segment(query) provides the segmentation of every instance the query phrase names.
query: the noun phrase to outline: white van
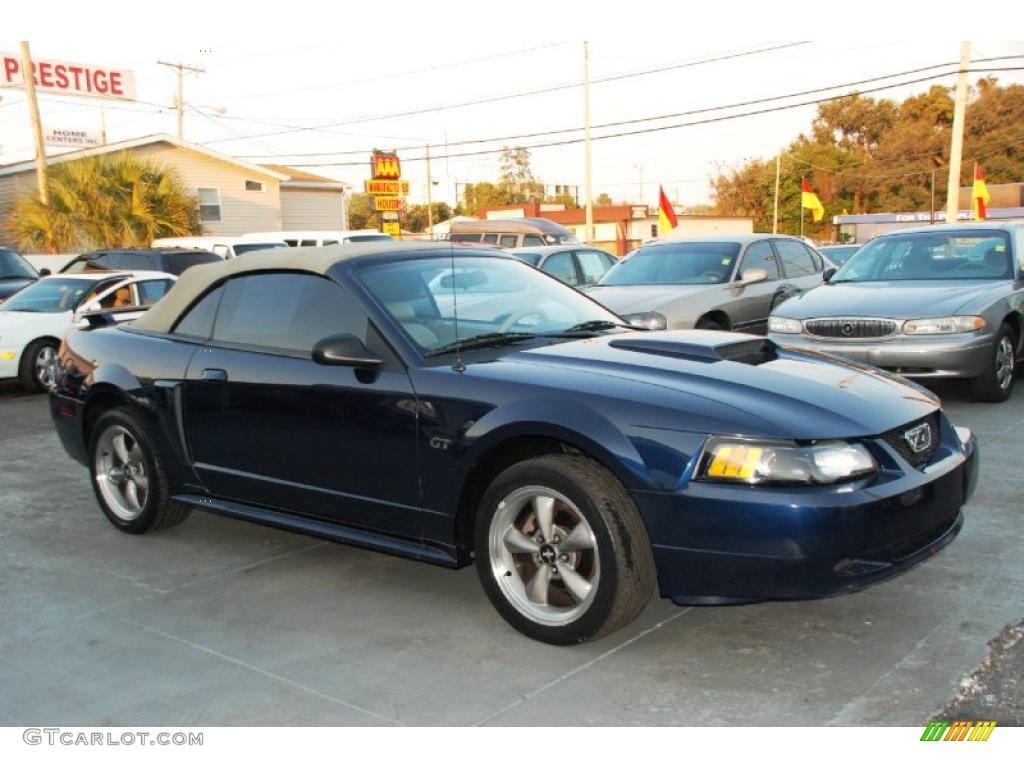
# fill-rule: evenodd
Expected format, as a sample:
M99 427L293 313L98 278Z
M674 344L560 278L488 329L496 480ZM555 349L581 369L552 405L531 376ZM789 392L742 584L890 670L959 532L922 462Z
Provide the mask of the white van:
M393 236L371 229L361 230L323 230L258 232L243 234L242 239L249 241L254 238L265 238L283 242L290 247L335 245L333 244L387 240L393 240Z
M287 247L285 242L277 238L269 237L249 237L211 236L159 238L153 241L152 246L157 247L166 246L199 249L209 251L225 259L231 259L248 252L267 249Z

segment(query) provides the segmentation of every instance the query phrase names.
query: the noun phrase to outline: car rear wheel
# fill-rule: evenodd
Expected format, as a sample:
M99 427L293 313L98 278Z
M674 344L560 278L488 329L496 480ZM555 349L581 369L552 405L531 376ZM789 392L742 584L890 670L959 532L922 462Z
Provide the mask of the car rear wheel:
M557 454L517 463L500 474L485 492L476 522L475 541L478 574L489 599L507 622L527 636L550 644L565 645L580 643L614 632L632 621L648 603L655 585L655 563L645 528L632 499L615 477L595 462L582 456Z
M101 415L92 429L90 444L90 469L95 495L108 519L116 527L128 533L141 534L160 528L173 526L183 521L189 514L188 508L170 501L167 476L156 447L140 420L127 408L115 408Z
M1011 328L1005 322L1000 328L990 355L989 365L983 373L969 382L971 393L975 400L987 402L1002 402L1009 398L1015 382L1015 370L1017 361L1015 354L1017 340Z
M47 339L38 339L27 346L22 355L19 371L20 384L25 391L31 392L50 391L54 388L57 357L57 345L54 341Z

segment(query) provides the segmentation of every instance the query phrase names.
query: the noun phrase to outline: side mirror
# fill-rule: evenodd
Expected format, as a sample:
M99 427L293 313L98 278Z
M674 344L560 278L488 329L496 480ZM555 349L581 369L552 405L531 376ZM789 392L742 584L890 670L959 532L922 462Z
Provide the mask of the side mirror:
M312 359L317 363L323 365L344 366L361 368L381 366L384 362L368 350L361 340L350 334L342 334L324 338L315 345L312 351Z
M742 271L739 278L739 284L744 285L752 284L766 281L768 276L767 271L761 268L750 268Z
M837 272L837 268L831 267L824 270L823 275L823 282L826 283L830 282L832 278L835 274Z
M42 268L44 269L39 270L39 276L42 277L50 276L52 274L51 270L47 268Z

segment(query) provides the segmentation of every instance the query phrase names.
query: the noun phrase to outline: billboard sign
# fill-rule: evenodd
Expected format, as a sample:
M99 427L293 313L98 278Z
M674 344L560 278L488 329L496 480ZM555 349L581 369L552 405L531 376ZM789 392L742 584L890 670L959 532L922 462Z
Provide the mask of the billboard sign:
M35 86L38 91L73 96L82 96L135 101L136 95L134 71L125 69L75 63L58 60L33 58L32 64ZM25 83L20 54L0 51L0 87L23 88Z

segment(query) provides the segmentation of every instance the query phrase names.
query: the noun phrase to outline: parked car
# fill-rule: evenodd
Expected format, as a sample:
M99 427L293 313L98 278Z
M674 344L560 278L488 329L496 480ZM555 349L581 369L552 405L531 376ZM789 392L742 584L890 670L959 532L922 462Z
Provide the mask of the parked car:
M772 308L789 297L821 285L826 264L820 255L800 238L774 235L740 235L660 239L644 245L605 274L595 287L588 289L589 295L636 326L653 330L694 328L713 330L731 330L763 334Z
M823 285L776 308L770 323L771 336L779 343L843 356L906 376L922 379L951 378L967 379L975 399L997 403L1008 398L1012 390L1024 332L1024 226L1017 224L985 223L977 224L951 224L908 229L882 235L870 241Z
M575 287L596 284L611 267L618 263L613 255L603 250L580 245L575 247L567 247L562 245L531 248L517 248L507 251L514 256L556 277L567 284Z
M844 244L818 247L818 251L830 261L836 267L842 266L851 256L859 250L862 246L858 244Z
M516 218L476 220L456 219L452 221L450 229L446 239L454 242L490 244L507 249L526 247L534 248L547 245L572 244L580 244L570 229L548 219L528 217Z
M393 236L371 229L361 230L325 230L258 232L248 233L239 238L244 241L264 241L268 240L283 241L288 247L304 247L308 246L319 247L330 245L361 242L384 241L394 241Z
M0 304L23 288L37 280L41 276L50 274L49 270L38 271L26 260L19 254L12 249L0 247Z
M679 603L721 603L843 594L900 572L934 554L957 535L977 474L977 451L970 431L952 426L935 397L904 380L852 363L778 347L767 339L727 333L635 331L586 295L513 258L436 243L383 243L260 253L187 272L166 298L129 327L71 331L62 350L51 415L67 452L87 466L100 508L115 527L135 535L176 524L196 508L455 568L474 562L487 595L509 624L539 641L569 645L610 633L635 619L655 590ZM430 282L446 269L463 285L505 286L506 297L491 314L466 319L456 305L441 312Z
M235 258L240 255L253 251L287 247L285 241L268 238L249 239L241 237L212 236L208 237L195 237L160 238L153 241L152 247L172 247L197 249L210 252L224 259Z
M222 262L222 257L210 252L190 248L168 247L140 248L98 249L78 256L61 269L61 274L75 274L90 271L129 271L133 270L154 271L180 275L186 270L200 264Z
M61 340L87 313L110 312L121 322L137 318L168 291L176 278L169 274L153 272L116 273L91 272L78 274L43 277L26 287L0 307L0 379L17 377L25 391L39 391L53 386L53 367Z

